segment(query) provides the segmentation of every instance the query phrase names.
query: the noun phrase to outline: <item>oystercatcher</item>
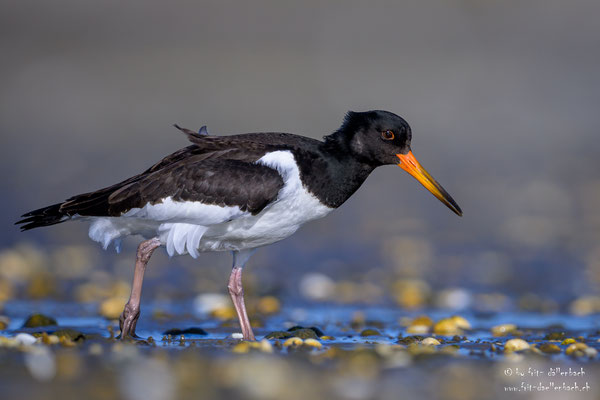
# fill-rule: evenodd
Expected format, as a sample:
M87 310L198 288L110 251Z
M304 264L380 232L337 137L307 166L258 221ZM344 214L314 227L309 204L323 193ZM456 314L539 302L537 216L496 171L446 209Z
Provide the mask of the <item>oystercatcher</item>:
M90 221L89 236L106 248L112 243L119 249L121 237L140 234L145 240L138 246L131 295L120 318L121 337L136 337L135 330L140 313L140 298L145 268L154 250L164 245L169 255L188 254L195 258L202 251L232 251L233 265L228 288L237 312L245 341L255 339L244 305L242 282L243 267L256 248L279 241L291 235L304 223L324 216L340 206L356 191L375 168L383 165L397 164L415 178L456 214L463 215L460 207L417 161L411 150L411 128L405 120L391 112L375 110L366 112L348 112L341 127L322 141L287 133L251 133L227 136L210 136L204 127L198 132L178 127L192 144L166 157L142 173L106 188L72 197L65 201L24 214L18 223L23 231L71 220Z

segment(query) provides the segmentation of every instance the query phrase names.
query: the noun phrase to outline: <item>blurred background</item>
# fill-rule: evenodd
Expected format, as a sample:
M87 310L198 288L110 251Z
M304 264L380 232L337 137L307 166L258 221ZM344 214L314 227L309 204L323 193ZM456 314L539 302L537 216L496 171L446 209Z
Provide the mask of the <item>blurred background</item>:
M295 236L260 251L250 260L245 277L250 293L281 295L292 300L380 303L393 302L405 308L446 307L454 309L564 311L585 314L600 311L600 148L598 139L600 92L600 23L600 2L539 0L516 2L488 0L416 1L393 2L238 2L216 1L130 2L28 1L4 3L0 15L0 136L0 185L3 189L0 225L0 300L42 298L95 301L117 294L126 296L132 273L136 240L127 241L121 254L105 251L87 238L87 224L73 222L21 234L13 224L24 212L115 183L147 168L162 157L188 144L184 136L172 127L173 122L194 130L205 124L214 135L262 131L284 131L319 138L337 129L348 110L386 109L404 117L413 127L413 151L419 160L462 206L464 218L456 217L402 170L392 166L378 169L343 207L324 219L304 226ZM231 261L226 253L169 259L162 251L152 259L143 291L146 300L188 298L200 293L224 291Z

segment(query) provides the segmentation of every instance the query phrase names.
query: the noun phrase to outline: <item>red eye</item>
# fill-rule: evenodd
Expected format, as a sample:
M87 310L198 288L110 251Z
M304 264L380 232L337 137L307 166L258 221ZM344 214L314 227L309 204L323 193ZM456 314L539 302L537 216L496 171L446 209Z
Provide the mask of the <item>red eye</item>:
M381 133L382 139L387 140L393 140L395 136L393 132L390 130L386 130Z

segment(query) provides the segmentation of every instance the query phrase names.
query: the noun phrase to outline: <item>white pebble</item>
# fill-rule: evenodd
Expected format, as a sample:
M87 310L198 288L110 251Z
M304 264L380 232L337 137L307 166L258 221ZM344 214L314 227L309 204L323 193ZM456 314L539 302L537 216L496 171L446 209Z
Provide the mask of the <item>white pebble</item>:
M436 346L442 344L436 338L430 337L424 338L421 342L422 345L431 346Z
M244 334L240 333L235 332L237 333L232 333L231 336L233 339L243 339L243 335Z
M504 351L507 352L521 351L522 350L529 349L530 347L529 343L524 340L519 338L514 338L516 339L511 339L506 342L504 347Z
M15 340L20 344L28 346L34 344L37 340L38 339L27 333L20 333L15 336Z

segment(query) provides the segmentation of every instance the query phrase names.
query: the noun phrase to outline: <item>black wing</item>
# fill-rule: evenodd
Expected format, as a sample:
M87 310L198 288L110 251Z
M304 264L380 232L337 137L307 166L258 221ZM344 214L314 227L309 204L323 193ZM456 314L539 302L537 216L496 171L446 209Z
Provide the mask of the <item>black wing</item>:
M181 129L193 144L167 156L144 172L114 185L95 191L71 197L64 202L41 208L24 214L18 224L25 230L56 224L67 220L74 216L120 216L129 209L159 203L167 196L180 201L200 201L206 204L229 206L237 205L242 210L257 214L276 198L283 185L282 177L273 169L256 163L264 154L272 150L291 149L299 145L306 147L316 147L319 142L312 139L286 133L259 133L225 136L201 135L186 129Z
M141 179L126 185L111 193L108 199L108 215L117 216L133 208L140 208L149 203L156 204L169 197L176 201L198 201L204 204L224 206L238 206L241 210L256 214L263 210L268 204L275 200L284 183L282 178L277 171L264 165L235 160L203 160L197 161L192 158L182 162L173 164L168 167L146 175ZM73 206L67 204L65 210Z
M52 225L65 221L74 216L119 216L133 208L140 208L149 203L154 204L160 203L164 198L169 197L176 201L199 201L203 203L224 206L239 206L241 210L256 214L263 210L269 203L275 200L284 183L278 172L269 167L251 162L207 157L201 154L196 156L175 153L145 172L115 185L100 190L71 197L67 201L36 210L23 215L21 220L17 222L23 230ZM166 160L170 157L176 160Z

